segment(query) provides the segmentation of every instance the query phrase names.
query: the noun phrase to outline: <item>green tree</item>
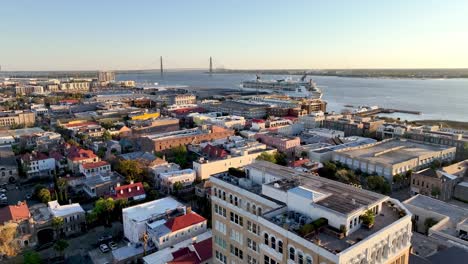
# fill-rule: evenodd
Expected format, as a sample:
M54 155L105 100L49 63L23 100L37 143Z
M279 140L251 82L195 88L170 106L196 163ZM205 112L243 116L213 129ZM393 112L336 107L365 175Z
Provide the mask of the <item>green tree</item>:
M383 194L389 194L391 191L391 187L384 177L380 176L373 175L366 178L367 180L367 187L371 190L379 192Z
M362 217L360 217L364 225L370 227L374 224L375 220L375 214L370 210L369 210L365 212L366 213L360 216Z
M327 161L323 163L323 167L318 170L320 176L330 179L334 179L337 171L337 165L332 162Z
M56 241L53 248L58 254L59 252L59 256L63 256L64 251L69 247L68 241L61 239L57 241Z
M52 227L54 228L56 235L57 239L58 238L62 236L61 228L63 227L64 223L64 219L61 217L54 217L52 220Z
M40 190L37 197L38 197L39 200L43 203L49 203L47 202L51 201L51 194L49 190L45 188L44 188Z
M126 177L126 182L135 181L138 179L142 180L141 179L143 171L143 170L138 162L134 160L120 160L117 166L117 170L123 175Z
M276 159L275 155L271 154L267 152L264 152L260 154L256 159L257 160L262 160L267 161L273 163L277 164L276 163Z
M171 150L171 156L175 157L174 158L174 162L178 164L183 168L187 166L188 160L188 153L187 149L185 145L179 145L181 146L173 147Z
M183 189L183 184L181 182L177 182L173 184L173 190L176 194L180 193L178 192Z
M23 254L23 263L26 264L39 264L41 263L41 259L40 254L34 251L29 251L31 250L27 251Z
M103 134L102 136L102 140L104 141L107 141L112 139L112 136L110 132L106 130Z
M110 222L110 217L115 208L115 201L111 198L103 199L105 198L100 198L95 204L93 211L100 217L104 217L107 226Z
M278 152L275 153L276 164L284 166L288 165L287 164L287 158L286 154Z
M59 202L67 202L68 198L68 182L64 179L66 178L58 178L56 181L57 191L58 189L59 195Z

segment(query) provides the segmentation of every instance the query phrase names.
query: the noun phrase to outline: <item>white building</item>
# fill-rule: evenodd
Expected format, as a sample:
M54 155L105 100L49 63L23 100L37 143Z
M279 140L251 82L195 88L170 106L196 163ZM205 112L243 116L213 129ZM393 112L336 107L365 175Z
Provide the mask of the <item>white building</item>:
M175 183L181 183L183 187L189 186L193 184L193 183L196 179L196 174L194 170L190 169L186 169L182 170L179 170L161 173L158 176L161 188L162 189L168 192L172 192Z
M207 231L207 220L203 217L194 212L187 212L186 214L173 217L165 219L148 224L148 234L151 239L158 250L164 249L182 241L192 238L192 237L203 233Z
M54 158L48 157L46 154L33 152L32 154L27 153L22 156L21 159L22 166L27 169L26 173L29 177L42 176L51 176L55 170L56 166L56 162Z
M227 158L214 160L209 160L202 158L199 160L193 162L193 168L196 172L197 178L203 180L208 179L211 175L219 173L228 171L230 167L237 168L242 167L252 163L263 152L273 153L277 151L274 149L260 149L253 151L245 151L239 156L228 156Z
M299 117L299 122L303 123L305 129L319 128L322 124L325 119L325 116L323 112L319 111L319 112L312 113L308 115L302 116Z
M81 207L79 203L75 203L71 204L61 205L56 200L48 202L48 208L50 212L53 217L59 217L63 219L63 225L60 231L66 235L79 232L83 229L81 225L85 222L85 210Z
M137 243L141 241L144 233L148 231L148 226L154 225L155 222L166 219L166 215L173 213L180 212L181 214L185 214L186 210L185 206L169 196L164 198L122 209L123 221L124 235L130 242Z

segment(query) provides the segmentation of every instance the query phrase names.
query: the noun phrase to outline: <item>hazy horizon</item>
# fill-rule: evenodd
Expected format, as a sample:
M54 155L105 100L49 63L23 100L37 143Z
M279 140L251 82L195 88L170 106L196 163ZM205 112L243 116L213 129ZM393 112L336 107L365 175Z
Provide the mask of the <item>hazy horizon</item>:
M410 1L398 0L389 2L336 0L324 2L300 0L291 2L262 0L229 2L209 1L180 2L176 1L83 1L77 2L24 0L3 2L1 7L4 24L0 46L0 63L3 71L82 71L105 70L140 70L159 69L159 57L163 55L165 68L169 70L192 69L207 69L210 55L214 61L214 68L251 70L302 69L461 69L468 68L468 38L466 27L468 23L468 1L456 0L447 3L440 1Z

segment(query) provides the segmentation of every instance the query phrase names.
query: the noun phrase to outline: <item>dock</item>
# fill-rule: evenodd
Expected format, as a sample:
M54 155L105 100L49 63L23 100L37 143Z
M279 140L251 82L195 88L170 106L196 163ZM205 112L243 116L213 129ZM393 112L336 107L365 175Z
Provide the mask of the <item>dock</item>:
M409 114L420 115L423 113L419 111L409 110L396 109L388 108L379 108L377 109L371 110L363 112L356 113L357 116L361 116L363 117L376 115L382 113L388 114L395 113L400 113Z

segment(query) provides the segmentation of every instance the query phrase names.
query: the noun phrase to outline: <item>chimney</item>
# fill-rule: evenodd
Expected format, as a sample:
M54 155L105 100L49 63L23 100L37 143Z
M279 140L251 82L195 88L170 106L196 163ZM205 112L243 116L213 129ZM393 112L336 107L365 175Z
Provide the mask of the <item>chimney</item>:
M186 214L188 214L192 213L191 206L187 206L186 209Z
M131 179L130 184L134 184L134 181L132 180Z

